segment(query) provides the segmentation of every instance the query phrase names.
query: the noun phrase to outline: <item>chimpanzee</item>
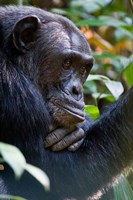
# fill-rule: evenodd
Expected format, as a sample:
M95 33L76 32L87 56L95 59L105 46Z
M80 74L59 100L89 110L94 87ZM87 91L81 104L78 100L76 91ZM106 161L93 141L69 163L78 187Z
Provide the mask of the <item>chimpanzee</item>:
M72 130L72 134L66 136L62 144L58 143L52 148L55 150L69 146L66 141L70 144L69 139L76 142L72 137L77 137L80 135L79 139L83 137L83 132L76 128L77 124L85 120L82 86L88 75L93 64L90 48L85 38L72 22L61 16L44 11L38 8L30 7L17 7L11 6L0 8L0 105L0 141L10 143L19 147L24 154L28 162L37 166L44 170L49 176L51 184L51 191L46 193L37 181L26 173L24 174L19 182L15 181L11 170L5 166L5 170L0 172L6 189L1 190L1 193L17 195L21 195L31 200L61 200L69 198L73 198L79 200L90 198L98 191L104 188L108 187L109 183L132 161L133 155L133 88L120 100L113 104L97 121L92 122L89 118L83 127L87 133L81 147L75 152L71 152L66 149L59 152L54 152L49 149L43 147L44 138L46 138L45 144L47 148L51 143L51 137L54 144L64 137L68 130ZM65 132L65 135L58 129L54 131L54 139L52 133L49 139L49 127L52 123Z

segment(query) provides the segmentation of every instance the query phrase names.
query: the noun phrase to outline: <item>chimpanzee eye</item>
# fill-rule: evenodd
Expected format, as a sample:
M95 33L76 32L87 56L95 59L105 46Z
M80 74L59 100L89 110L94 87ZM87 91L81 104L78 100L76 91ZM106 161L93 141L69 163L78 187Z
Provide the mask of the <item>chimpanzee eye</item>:
M80 66L80 72L82 75L86 73L87 71L86 70L86 66L82 66L81 68Z
M63 68L66 70L70 69L70 68L72 64L71 59L66 59L63 64Z

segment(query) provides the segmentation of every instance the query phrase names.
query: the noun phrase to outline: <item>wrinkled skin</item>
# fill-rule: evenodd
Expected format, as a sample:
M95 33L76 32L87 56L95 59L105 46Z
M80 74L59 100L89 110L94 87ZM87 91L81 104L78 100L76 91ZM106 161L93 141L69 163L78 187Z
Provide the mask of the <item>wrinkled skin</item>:
M57 128L55 124L55 126L50 126L50 132L46 138L44 144L46 148L50 146L53 151L59 151L66 148L70 151L74 151L78 150L81 146L85 138L85 136L90 127L93 122L91 118L88 116L86 116L84 122L83 122L78 125L72 127L74 128L70 130L70 128Z
M74 130L64 128L60 128L51 130L50 134L46 137L44 144L46 148L52 146L52 150L55 151L59 151L68 147L68 150L72 151L76 151L81 146L83 141L85 137L85 133L83 129L77 127L76 129L74 126Z
M54 22L46 24L52 38L46 45L53 46L51 54L43 55L41 67L40 79L39 83L46 101L48 109L52 118L53 125L51 125L50 134L46 139L45 143L45 147L49 147L55 145L51 148L55 151L58 151L68 147L69 150L74 151L78 149L82 143L85 136L85 133L83 129L76 126L84 121L85 121L83 90L82 86L86 79L93 65L93 59L90 53L90 49L88 45L86 45L86 40L83 36L83 38L74 30L71 36L71 42L66 30L61 28L63 27L60 24ZM58 40L56 36L60 34L60 38ZM53 63L53 57L57 58ZM49 51L44 48L43 52ZM45 68L43 67L45 63ZM45 34L45 28L44 31Z

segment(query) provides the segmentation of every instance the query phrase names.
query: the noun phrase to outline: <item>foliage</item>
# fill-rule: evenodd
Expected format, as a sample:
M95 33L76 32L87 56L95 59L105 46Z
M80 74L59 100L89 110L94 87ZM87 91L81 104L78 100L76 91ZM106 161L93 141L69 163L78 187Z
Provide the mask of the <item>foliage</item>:
M114 188L114 190L115 200L132 200L133 198L133 194L132 189L126 178L122 175L120 179L119 184L117 184Z
M96 106L90 105L86 105L85 108L85 112L89 114L93 120L94 120L98 119L100 114L99 111L98 107Z
M15 200L27 200L21 197L10 195L0 195L0 199L5 200L3 199L8 200L6 199Z
M23 155L17 147L7 144L0 142L0 153L2 156L2 158L0 158L0 162L2 163L7 162L13 170L15 174L16 179L19 179L22 174L23 174L24 170L28 171L31 175L35 177L43 186L46 189L44 190L49 190L50 185L49 180L47 176L43 171L38 168L31 165L27 163Z

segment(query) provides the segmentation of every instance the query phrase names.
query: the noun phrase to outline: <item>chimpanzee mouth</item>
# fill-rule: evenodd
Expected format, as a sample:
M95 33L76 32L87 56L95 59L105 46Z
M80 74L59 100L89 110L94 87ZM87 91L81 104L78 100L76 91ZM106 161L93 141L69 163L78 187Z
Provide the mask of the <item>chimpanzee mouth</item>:
M60 107L61 109L65 111L71 115L76 118L78 118L78 120L82 122L83 121L85 120L85 113L82 111L78 109L74 108L70 109L72 108L66 107ZM73 110L72 111L72 109L73 109Z
M76 121L76 119L80 122L81 122L85 120L85 115L84 111L83 106L81 107L80 105L79 108L73 107L72 107L68 105L67 106L61 105L61 102L57 100L56 99L53 103L54 105L62 110L63 110L68 113L72 116L73 116L73 119L74 117Z

